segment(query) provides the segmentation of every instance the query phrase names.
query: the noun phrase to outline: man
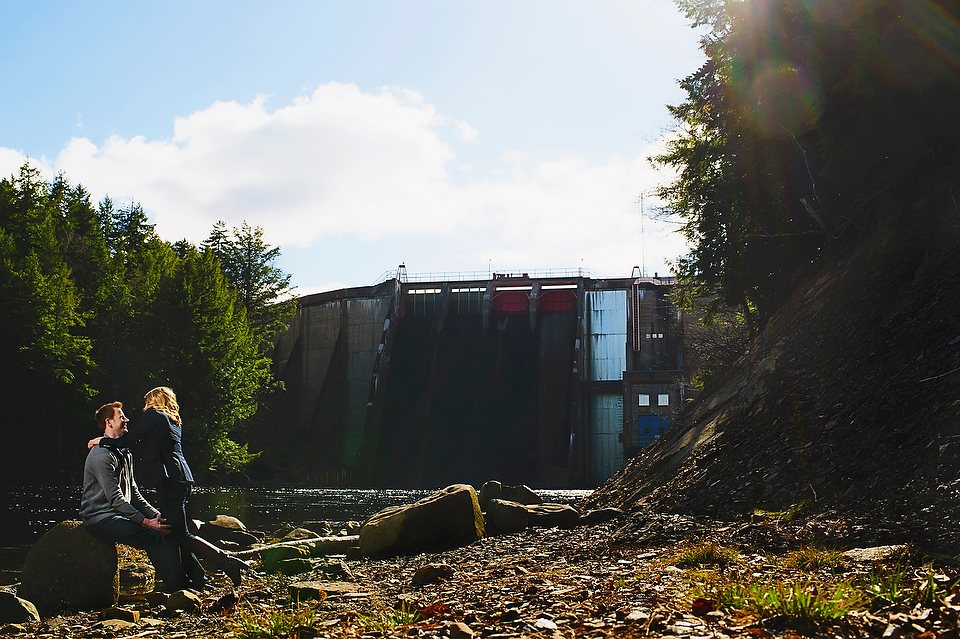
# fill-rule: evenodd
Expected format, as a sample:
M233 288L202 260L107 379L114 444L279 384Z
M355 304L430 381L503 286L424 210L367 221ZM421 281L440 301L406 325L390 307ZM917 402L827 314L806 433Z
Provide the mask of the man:
M146 551L166 592L173 592L187 587L188 581L175 547L164 538L170 530L156 509L140 494L133 473L133 457L128 449L114 450L94 446L89 451L85 463L80 515L87 530L94 537L108 543L118 542ZM126 433L129 420L124 416L121 402L113 402L100 407L94 415L99 431L107 437L116 438Z

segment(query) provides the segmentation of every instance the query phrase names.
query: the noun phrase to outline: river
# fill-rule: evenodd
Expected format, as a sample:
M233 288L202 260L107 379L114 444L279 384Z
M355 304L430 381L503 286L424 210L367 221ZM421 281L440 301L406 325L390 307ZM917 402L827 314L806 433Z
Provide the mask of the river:
M212 488L198 486L189 501L188 513L190 517L202 520L213 519L218 513L238 517L249 529L269 534L284 523L298 524L305 521L324 520L335 526L352 520L362 522L385 507L411 503L434 492L433 490L296 488L236 487ZM0 495L0 512L3 516L0 532L0 586L17 582L28 547L61 520L79 519L80 486L15 486L6 488ZM586 490L538 490L537 493L546 501L572 505L592 491ZM144 491L149 501L151 493Z

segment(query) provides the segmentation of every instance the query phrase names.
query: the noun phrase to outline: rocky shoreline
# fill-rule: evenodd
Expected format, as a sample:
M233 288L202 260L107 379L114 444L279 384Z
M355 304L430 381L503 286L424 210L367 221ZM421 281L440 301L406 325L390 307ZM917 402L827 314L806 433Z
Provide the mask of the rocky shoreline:
M734 520L636 513L602 524L569 528L534 528L484 538L458 549L381 559L330 556L311 571L290 577L254 569L237 590L221 574L191 603L173 604L158 592L124 597L113 609L55 616L36 622L4 625L0 634L11 637L133 638L254 637L517 637L790 637L797 636L957 638L960 607L960 572L953 557L928 555L910 545L883 545L892 539L873 535L873 522L824 517L789 522L778 516L745 516ZM817 601L849 604L838 616L816 607ZM796 604L806 591L808 607L785 608L789 600ZM750 593L767 596L766 604L750 599ZM304 596L312 587L320 600ZM783 606L777 610L778 587Z

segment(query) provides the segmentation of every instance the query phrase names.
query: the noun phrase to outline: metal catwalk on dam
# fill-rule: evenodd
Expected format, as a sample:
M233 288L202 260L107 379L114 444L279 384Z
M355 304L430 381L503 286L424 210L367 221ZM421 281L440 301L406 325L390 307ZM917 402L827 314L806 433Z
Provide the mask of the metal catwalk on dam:
M480 484L490 479L547 488L595 487L622 466L625 459L664 433L682 399L682 314L671 306L667 294L674 283L671 278L532 277L495 274L486 280L407 282L399 275L372 287L344 289L300 298L295 320L273 349L276 371L286 387L275 402L274 463L299 480L318 484L410 488L430 488L456 483Z

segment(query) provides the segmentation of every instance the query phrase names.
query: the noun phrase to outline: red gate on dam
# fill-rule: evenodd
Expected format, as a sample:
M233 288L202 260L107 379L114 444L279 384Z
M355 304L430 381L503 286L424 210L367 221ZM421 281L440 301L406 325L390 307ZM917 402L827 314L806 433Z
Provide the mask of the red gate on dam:
M456 483L480 484L490 479L547 488L595 487L623 466L624 460L665 432L682 399L684 317L668 300L673 278L600 278L497 274L482 280L413 281L398 269L397 276L375 285L316 294L300 298L296 318L274 348L275 367L286 388L273 405L272 448L282 451L275 461L299 480L315 484L410 488L430 488Z

